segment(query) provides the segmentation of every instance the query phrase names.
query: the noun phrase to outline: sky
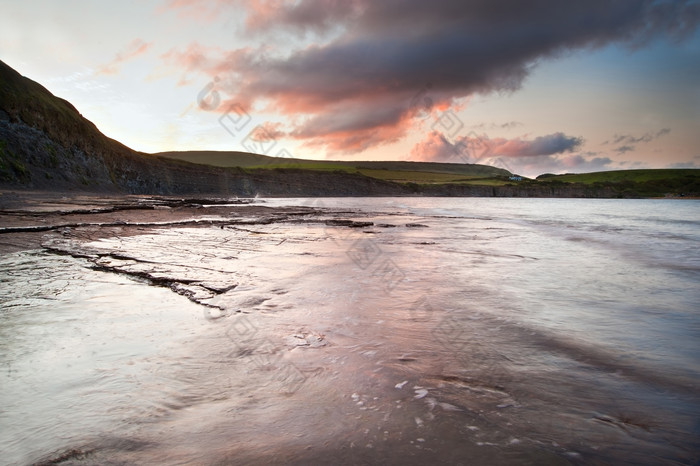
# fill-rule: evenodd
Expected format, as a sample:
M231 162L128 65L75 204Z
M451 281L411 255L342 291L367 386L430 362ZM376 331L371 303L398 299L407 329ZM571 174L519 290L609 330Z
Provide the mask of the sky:
M104 133L134 149L150 153L175 150L245 150L273 156L341 160L404 160L491 164L531 178L543 173L575 173L615 169L700 167L700 1L636 0L565 2L558 0L246 0L152 0L111 2L95 0L0 0L0 60L72 103Z

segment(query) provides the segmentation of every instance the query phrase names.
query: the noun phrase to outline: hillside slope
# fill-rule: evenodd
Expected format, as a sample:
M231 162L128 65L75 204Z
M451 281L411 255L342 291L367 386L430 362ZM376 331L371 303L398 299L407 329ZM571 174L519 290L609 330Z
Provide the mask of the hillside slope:
M545 174L537 177L537 181L542 184L547 184L551 186L577 185L595 189L605 188L614 190L621 197L658 197L663 196L686 197L695 197L700 196L700 169L633 169L575 174L567 174L559 175Z
M467 177L477 177L481 178L507 176L512 174L506 170L488 165L457 163L448 163L401 161L347 161L325 160L312 160L293 158L270 157L262 155L235 151L172 151L153 154L159 156L194 163L223 167L266 168L290 168L320 170L340 170L352 172L373 171L380 170L397 172L430 173L456 175Z
M74 190L158 194L204 193L243 196L266 195L274 196L287 195L329 196L340 195L398 195L410 192L406 187L356 174L307 172L299 170L248 171L238 168L225 168L200 165L137 152L102 134L95 125L86 119L66 100L56 97L41 85L23 76L0 60L0 188L47 190Z

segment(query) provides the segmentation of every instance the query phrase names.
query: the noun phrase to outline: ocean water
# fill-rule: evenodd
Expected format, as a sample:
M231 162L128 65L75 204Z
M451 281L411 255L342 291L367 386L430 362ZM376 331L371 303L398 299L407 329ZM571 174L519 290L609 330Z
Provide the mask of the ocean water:
M313 207L319 212L290 221L222 228L176 226L122 237L71 242L72 251L102 252L100 271L87 259L34 250L0 256L0 463L23 464L60 459L66 464L264 464L415 464L696 464L700 458L700 201L447 198L342 198L334 199L259 199L262 205ZM180 276L186 286L201 282L236 285L226 292L193 300L135 276L144 269L161 276ZM365 222L351 229L338 220Z

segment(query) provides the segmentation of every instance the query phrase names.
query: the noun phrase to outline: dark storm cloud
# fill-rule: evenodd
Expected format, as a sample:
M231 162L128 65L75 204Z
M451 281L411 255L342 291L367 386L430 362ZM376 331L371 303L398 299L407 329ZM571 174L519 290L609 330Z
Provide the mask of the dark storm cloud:
M316 45L299 47L281 57L264 50L241 49L232 51L208 50L190 69L222 78L222 90L228 94L228 103L249 107L262 102L278 112L303 118L290 133L300 139L315 138L334 150L357 151L381 143L381 139L371 137L372 128L401 139L419 112L409 104L419 90L431 86L427 96L433 104L431 111L448 108L458 99L477 93L517 90L530 71L538 62L573 50L600 47L614 42L635 48L661 36L675 41L686 36L697 27L700 17L700 3L693 1L632 0L572 2L533 0L494 1L490 0L427 2L423 0L351 1L310 0L291 1L258 0L249 2L219 2L247 11L246 34L278 36L285 33L291 34L286 46L294 43L294 36L317 35ZM168 55L171 62L185 66L194 62L188 51L173 51ZM207 3L194 0L175 0L172 7L206 7ZM371 138L366 144L357 144L357 138Z

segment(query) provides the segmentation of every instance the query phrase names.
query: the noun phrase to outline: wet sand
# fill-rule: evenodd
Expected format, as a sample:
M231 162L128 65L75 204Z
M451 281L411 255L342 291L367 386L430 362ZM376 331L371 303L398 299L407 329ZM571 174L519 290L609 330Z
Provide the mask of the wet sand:
M130 355L137 362L139 382L124 387L130 396L112 408L127 413L118 420L97 421L93 435L65 433L66 442L55 441L50 451L34 452L18 464L36 462L68 464L500 464L693 464L698 458L693 432L694 412L680 415L675 407L644 406L660 393L625 393L634 378L632 371L591 348L585 351L545 334L478 311L458 318L451 311L463 285L446 279L439 289L424 290L425 267L433 258L429 243L421 240L420 230L432 227L409 215L366 214L351 210L329 209L313 202L293 207L268 207L263 203L225 199L113 198L4 194L0 198L0 251L6 258L24 251L67 260L66 267L85 268L87 276L106 274L144 286L152 285L173 297L166 306L177 306L180 321L160 324L174 344L164 353ZM682 379L663 381L673 396L694 399L694 384ZM421 257L412 268L399 267L407 252L395 245L399 234ZM124 347L137 344L140 335L121 335ZM382 253L374 263L372 255L383 234ZM82 323L88 331L97 332L101 323ZM14 448L28 444L18 434ZM195 313L190 324L183 324L186 313ZM80 308L83 299L76 293L74 304ZM106 282L101 293L111 296ZM616 375L624 369L631 379ZM148 302L155 309L164 304Z

